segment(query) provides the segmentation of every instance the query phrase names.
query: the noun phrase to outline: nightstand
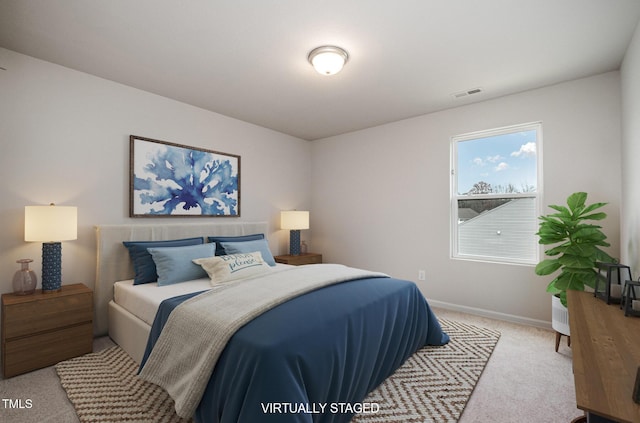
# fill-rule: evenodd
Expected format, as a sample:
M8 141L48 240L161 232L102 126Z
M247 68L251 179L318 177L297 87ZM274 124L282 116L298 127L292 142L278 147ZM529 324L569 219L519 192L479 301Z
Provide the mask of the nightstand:
M2 332L1 336L2 350L2 368L4 377L6 378L55 364L61 361L93 351L93 292L82 284L63 285L60 291L53 293L42 293L40 289L31 295L3 294L1 298Z
M312 253L307 253L305 254L301 254L296 256L292 255L285 255L275 256L274 258L277 263L287 264L292 265L300 265L311 264L322 263L322 254Z

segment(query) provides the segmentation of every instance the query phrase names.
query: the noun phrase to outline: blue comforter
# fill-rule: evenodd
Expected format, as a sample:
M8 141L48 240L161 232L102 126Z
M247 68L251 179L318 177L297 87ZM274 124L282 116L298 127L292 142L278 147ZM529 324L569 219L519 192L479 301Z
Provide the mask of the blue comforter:
M366 278L325 287L295 298L266 312L241 328L230 340L216 365L194 418L200 423L309 422L337 423L348 422L356 411L375 411L375 403L370 409L362 402L365 396L396 370L407 358L424 345L443 345L449 341L424 297L413 282L389 278ZM156 316L142 363L142 368L172 310L195 293L172 298L161 304Z

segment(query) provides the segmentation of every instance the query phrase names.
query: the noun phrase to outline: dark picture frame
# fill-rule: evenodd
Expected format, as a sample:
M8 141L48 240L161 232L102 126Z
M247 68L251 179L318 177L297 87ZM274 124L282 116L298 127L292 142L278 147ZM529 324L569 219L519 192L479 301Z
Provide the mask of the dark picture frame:
M240 174L241 156L164 141L130 135L130 217L240 217Z

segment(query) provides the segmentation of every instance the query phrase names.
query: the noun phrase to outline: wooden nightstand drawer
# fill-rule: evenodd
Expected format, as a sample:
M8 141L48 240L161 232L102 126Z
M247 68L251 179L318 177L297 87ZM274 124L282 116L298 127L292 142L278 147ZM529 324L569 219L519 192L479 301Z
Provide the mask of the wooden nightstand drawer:
M322 263L322 254L312 253L305 254L301 254L296 256L290 255L282 255L274 257L275 261L279 263L292 265L296 265L315 264Z
M59 292L43 294L39 289L35 294L21 296L10 294L3 294L1 299L2 305L2 368L4 377L9 377L54 364L60 361L84 354L92 351L93 337L93 306L92 291L81 283L72 285L64 285Z
M72 295L42 294L40 298L29 302L17 302L6 305L4 327L6 331L5 337L8 339L47 331L61 327L73 325L84 322L92 321L92 292L82 292Z
M49 366L73 357L92 352L93 334L93 325L89 323L78 325L51 332L48 332L33 336L24 337L6 342L4 356L5 360L4 367L4 377L7 378L33 370Z

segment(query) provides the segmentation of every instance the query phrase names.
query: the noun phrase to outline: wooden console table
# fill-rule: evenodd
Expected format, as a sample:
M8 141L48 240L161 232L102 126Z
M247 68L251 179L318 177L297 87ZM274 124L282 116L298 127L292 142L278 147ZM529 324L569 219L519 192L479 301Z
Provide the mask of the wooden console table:
M592 293L580 291L568 291L567 294L572 343L574 381L576 393L577 407L585 411L589 422L620 422L631 423L640 422L640 405L635 403L632 399L636 374L640 365L640 317L625 317L623 311L615 304L608 305L603 301L594 297Z

